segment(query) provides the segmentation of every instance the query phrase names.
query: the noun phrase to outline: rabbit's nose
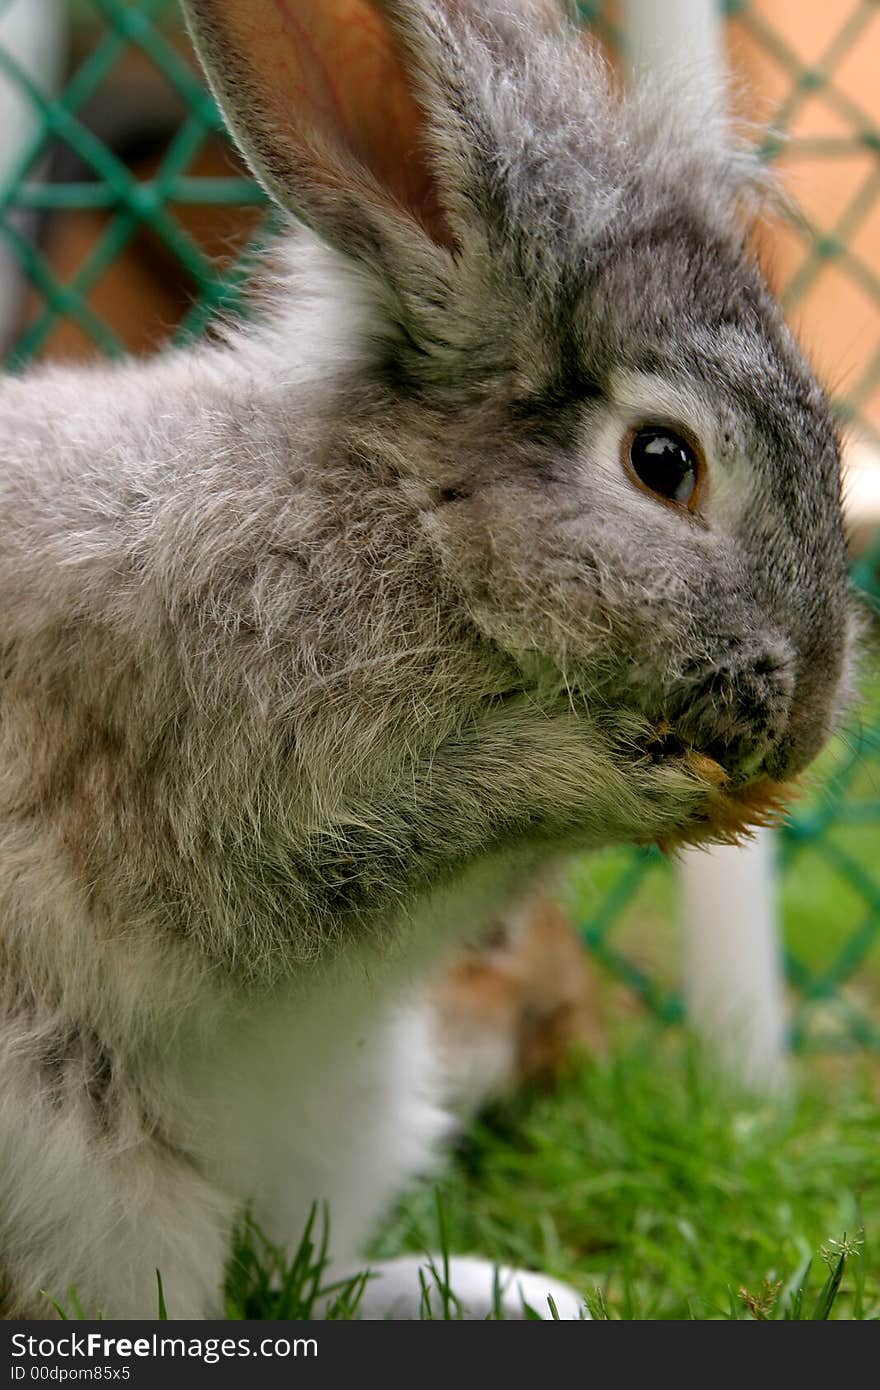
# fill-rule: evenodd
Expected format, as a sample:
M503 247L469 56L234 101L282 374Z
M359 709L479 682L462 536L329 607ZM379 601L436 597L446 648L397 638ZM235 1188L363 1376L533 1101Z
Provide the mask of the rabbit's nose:
M693 748L709 756L723 767L733 785L770 772L770 763L787 735L795 686L794 665L785 652L767 650L748 658L738 656L720 663L690 681L680 682L673 698L671 723L677 735Z

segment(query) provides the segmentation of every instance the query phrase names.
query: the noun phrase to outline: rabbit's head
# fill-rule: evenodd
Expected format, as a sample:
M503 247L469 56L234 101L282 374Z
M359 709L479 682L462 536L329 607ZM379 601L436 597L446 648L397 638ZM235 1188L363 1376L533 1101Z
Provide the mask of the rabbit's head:
M237 139L268 191L319 235L342 283L369 305L361 352L360 437L411 499L446 579L481 637L512 661L537 702L583 700L591 711L626 709L645 720L647 757L690 757L742 793L794 775L813 757L833 727L844 699L852 628L841 512L838 440L825 398L797 348L747 246L741 206L757 179L754 161L730 138L700 92L642 90L621 97L586 38L546 0L184 0L197 44Z

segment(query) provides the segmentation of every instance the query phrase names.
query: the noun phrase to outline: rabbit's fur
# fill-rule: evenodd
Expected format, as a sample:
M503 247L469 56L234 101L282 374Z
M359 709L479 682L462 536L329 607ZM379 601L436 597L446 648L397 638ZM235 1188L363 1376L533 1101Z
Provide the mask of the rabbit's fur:
M432 1079L433 1050L419 988L435 960L504 904L552 850L731 833L822 745L845 699L850 633L836 440L826 404L745 247L738 209L751 167L717 128L655 96L617 100L596 58L548 5L444 0L189 0L184 6L230 124L267 188L311 227L292 229L263 321L217 342L143 363L36 372L2 384L0 871L0 1255L7 1316L47 1315L42 1289L113 1316L152 1315L156 1266L174 1317L215 1313L230 1224L246 1202L268 1235L296 1241L314 1200L329 1200L336 1268L358 1267L364 1236L407 1176L426 1163L447 1126ZM379 88L314 94L295 64L304 25L319 48L328 18L345 40L364 26L384 74L405 73L384 136L402 143L396 154L368 144ZM701 440L709 476L695 515L636 488L618 458L628 424L673 421ZM406 1264L370 1286L366 1309L413 1310ZM492 1271L461 1265L472 1312L484 1308ZM332 52L322 73L344 73L345 53Z

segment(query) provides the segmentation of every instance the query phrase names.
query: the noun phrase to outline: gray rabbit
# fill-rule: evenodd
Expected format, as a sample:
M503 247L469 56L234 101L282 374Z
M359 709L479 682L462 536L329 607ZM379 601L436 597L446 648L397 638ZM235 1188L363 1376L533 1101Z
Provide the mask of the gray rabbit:
M335 1272L361 1268L364 1241L391 1200L448 1131L422 986L440 959L561 851L614 843L734 837L820 749L847 700L853 629L841 522L838 447L828 409L749 253L741 214L757 172L702 104L648 90L620 97L594 51L548 0L183 0L198 51L234 134L263 185L294 217L257 322L146 363L35 371L3 383L0 416L0 1288L6 1317L50 1315L43 1289L111 1317L152 1316L158 1266L172 1317L215 1316L231 1226L246 1204L270 1237L296 1242L313 1201L328 1200ZM417 1260L374 1266L362 1313L414 1316L420 1300ZM539 1274L501 1271L507 1302L578 1315L579 1296ZM492 1307L493 1266L470 1257L452 1263L452 1284L474 1317Z

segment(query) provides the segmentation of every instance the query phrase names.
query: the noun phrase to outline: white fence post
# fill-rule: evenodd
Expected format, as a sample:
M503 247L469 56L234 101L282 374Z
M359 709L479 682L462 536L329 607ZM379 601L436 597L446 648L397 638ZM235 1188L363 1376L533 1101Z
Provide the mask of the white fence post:
M773 1089L785 1079L786 1029L771 832L762 832L746 847L687 851L680 860L679 884L683 934L683 991L691 1024L734 1079L756 1089ZM622 11L628 61L632 70L667 64L681 70L691 65L710 78L717 73L717 88L722 93L724 70L721 16L718 0L623 0Z
M63 61L65 28L59 0L0 0L0 44L44 95L53 95L59 82ZM28 98L11 78L0 71L0 184L6 183L37 128L38 116ZM0 347L6 347L17 322L21 307L23 285L19 262L4 238L0 235ZM13 209L5 215L19 231L27 225L25 216Z
M761 830L747 847L720 846L709 850L690 850L683 856L678 869L680 911L683 931L683 989L689 1021L731 1077L754 1090L772 1090L785 1083L786 1019L778 937L773 831Z
M621 10L627 60L632 70L654 61L682 67L692 63L698 66L705 72L715 69L721 77L723 66L720 0L622 0Z

